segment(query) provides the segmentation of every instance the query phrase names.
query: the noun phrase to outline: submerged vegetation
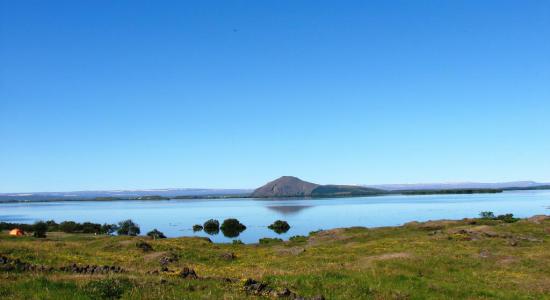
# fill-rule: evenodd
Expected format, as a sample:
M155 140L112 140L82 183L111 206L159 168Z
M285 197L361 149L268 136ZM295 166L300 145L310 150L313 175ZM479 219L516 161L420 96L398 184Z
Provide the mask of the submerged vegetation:
M286 233L290 228L290 226L286 221L278 220L272 224L268 226L268 228L279 234Z
M428 299L550 299L550 259L548 244L550 240L550 216L538 216L509 223L510 217L501 217L486 213L482 218L447 221L411 222L403 226L368 229L359 227L318 231L306 236L296 236L287 241L263 238L260 245L214 244L202 238L149 239L145 242L142 237L48 232L47 238L35 238L31 236L10 237L5 230L0 235L0 299L242 299L250 297L277 297L315 299Z
M219 232L219 221L214 219L210 219L203 224L203 228L205 232L212 235L220 233Z
M224 236L231 238L238 237L240 233L246 230L246 226L242 224L239 220L232 218L224 220L220 228Z

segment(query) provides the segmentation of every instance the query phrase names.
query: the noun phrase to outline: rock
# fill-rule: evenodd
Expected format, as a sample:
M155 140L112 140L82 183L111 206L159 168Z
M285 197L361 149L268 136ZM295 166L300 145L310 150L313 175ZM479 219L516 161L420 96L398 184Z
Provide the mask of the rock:
M197 279L198 277L194 270L187 267L184 267L180 273L179 272L179 277L187 279Z
M165 266L169 264L170 263L176 262L179 260L176 254L172 253L170 255L164 256L159 259L159 264L160 262L161 266Z
M285 297L289 297L293 294L292 293L288 288L284 288L283 290L279 291L276 293L276 297L281 297L279 298Z

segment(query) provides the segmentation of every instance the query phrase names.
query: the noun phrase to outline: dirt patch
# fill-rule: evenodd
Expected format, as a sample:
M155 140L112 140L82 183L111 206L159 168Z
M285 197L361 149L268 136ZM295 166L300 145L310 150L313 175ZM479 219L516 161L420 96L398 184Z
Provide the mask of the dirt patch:
M306 251L305 248L301 247L291 247L287 248L279 247L277 248L275 248L275 252L280 255L298 255L305 252Z
M168 252L155 252L144 255L143 257L145 261L155 261L160 259L160 258L168 255Z
M455 225L460 223L460 221L450 220L442 220L438 221L429 221L418 224L418 228L425 230L431 231L434 230L439 230L444 228L450 225Z
M496 263L499 265L504 266L512 265L514 263L518 261L518 259L514 257L510 256L505 256L507 257L503 257L499 259L498 259Z
M413 257L410 253L404 252L396 252L394 253L388 253L377 255L363 257L359 259L358 260L358 261L352 264L352 267L360 267L358 268L366 267L370 266L373 263L379 261L384 261L398 259L409 259Z
M136 242L133 240L123 240L125 241L121 241L120 240L119 245L124 246L132 245L132 244Z
M321 231L310 237L309 237L308 241L308 245L317 245L326 242L340 241L350 239L351 237L345 235L346 229L342 228L336 228L338 229L333 229L329 230Z

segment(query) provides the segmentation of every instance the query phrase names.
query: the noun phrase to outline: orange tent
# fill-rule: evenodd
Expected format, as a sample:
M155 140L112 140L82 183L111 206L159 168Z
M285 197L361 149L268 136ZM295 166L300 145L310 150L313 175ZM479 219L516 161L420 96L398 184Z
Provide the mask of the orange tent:
M10 229L9 235L12 236L23 236L24 234L23 230L19 229L20 228L16 228L11 230Z

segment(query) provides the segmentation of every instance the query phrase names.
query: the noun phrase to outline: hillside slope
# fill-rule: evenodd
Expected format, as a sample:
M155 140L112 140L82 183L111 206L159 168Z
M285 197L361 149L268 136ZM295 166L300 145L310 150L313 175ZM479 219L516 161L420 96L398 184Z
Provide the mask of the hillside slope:
M319 186L319 185L301 180L301 179L291 176L283 176L273 181L269 182L263 186L255 190L251 195L253 197L263 198L268 197L306 197L311 196L312 191Z

